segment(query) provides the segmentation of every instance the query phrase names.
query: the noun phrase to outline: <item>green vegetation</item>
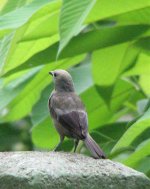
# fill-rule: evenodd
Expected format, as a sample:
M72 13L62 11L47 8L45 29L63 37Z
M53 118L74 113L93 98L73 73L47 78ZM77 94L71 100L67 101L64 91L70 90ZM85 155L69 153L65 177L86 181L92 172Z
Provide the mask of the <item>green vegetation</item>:
M48 72L59 68L68 70L71 74L75 83L76 90L82 99L87 109L89 120L89 128L92 135L101 146L109 158L118 161L143 172L150 176L150 102L149 98L150 92L150 0L83 0L85 1L77 0L2 0L0 4L0 84L0 151L21 149L19 148L14 148L14 144L20 141L24 145L22 149L32 149L32 145L29 137L29 131L31 134L31 139L35 148L52 150L57 143L59 138L50 119L47 105L47 101L53 87L52 82L52 78L49 77ZM72 149L73 145L72 141L66 140L62 148L68 151ZM78 150L82 153L87 153L85 148L81 144Z

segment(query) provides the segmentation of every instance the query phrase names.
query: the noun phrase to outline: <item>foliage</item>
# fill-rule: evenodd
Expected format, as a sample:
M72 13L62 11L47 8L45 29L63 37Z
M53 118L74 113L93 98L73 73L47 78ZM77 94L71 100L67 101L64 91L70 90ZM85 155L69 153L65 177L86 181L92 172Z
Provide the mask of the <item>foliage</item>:
M143 172L149 175L150 171L150 166L146 166L150 161L150 142L149 138L150 134L150 103L149 99L150 89L150 49L150 4L149 0L100 0L87 0L83 1L75 0L41 0L18 0L10 1L6 0L1 2L0 7L0 73L0 95L1 99L0 104L0 128L2 135L9 136L8 130L4 128L11 128L20 120L26 117L32 121L32 126L31 135L33 143L36 148L47 149L53 149L58 141L58 136L49 117L49 112L47 106L47 100L53 88L52 80L48 74L49 71L59 68L69 70L75 83L76 90L82 99L87 109L89 121L89 128L90 132L95 139L102 147L109 158L118 161ZM62 148L68 151L72 149L73 143L66 140ZM78 152L87 153L81 143ZM0 137L0 143L3 145L2 141L4 137Z

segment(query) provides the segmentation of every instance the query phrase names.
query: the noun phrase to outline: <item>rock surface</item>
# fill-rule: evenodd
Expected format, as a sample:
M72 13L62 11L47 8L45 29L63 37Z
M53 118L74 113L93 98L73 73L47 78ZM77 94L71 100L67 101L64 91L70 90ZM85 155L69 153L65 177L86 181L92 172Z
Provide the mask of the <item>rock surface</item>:
M14 152L10 153L0 153L0 189L68 189L105 189L150 189L150 180L143 174L127 167L119 163L113 162L109 160L97 160L82 155L69 153L49 152Z

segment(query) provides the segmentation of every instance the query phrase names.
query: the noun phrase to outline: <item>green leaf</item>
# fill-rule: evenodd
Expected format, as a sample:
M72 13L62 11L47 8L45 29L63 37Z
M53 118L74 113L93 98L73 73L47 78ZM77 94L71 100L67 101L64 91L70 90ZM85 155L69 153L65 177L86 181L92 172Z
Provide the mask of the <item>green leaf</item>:
M146 176L150 176L149 174L150 168L149 166L146 166L150 164L150 157L146 157L143 159L137 164L136 169L137 170L141 172L145 172L144 173L148 175Z
M141 49L141 53L146 53L144 54L150 55L149 48L150 50L150 36L149 38L148 36L144 38L138 41L137 41L136 45L138 49L139 47Z
M67 0L63 0L60 17L60 27L59 31L60 35L60 43L57 56L58 56L63 49L68 43L72 37L80 32L81 28L81 26L87 16L94 4L95 4L96 0L86 0L82 1L78 0L71 0L73 1Z
M100 86L96 85L96 89L102 98L108 106L109 108L110 104L110 103L112 95L114 89L114 85L108 86Z
M93 70L93 74L95 83L100 86L108 86L113 85L117 78L120 72L120 68L124 58L126 50L129 45L128 43L124 43L122 44L116 45L101 49L96 51L92 54ZM118 56L115 55L117 54Z
M43 0L41 1L34 1L27 5L19 8L11 12L10 12L7 14L0 17L0 23L1 21L0 29L14 29L19 27L26 23L33 14L39 9L43 6L47 4L48 2L49 4L49 0Z
M10 53L6 55L7 58L3 64L2 71L1 69L1 74L9 71L17 67L22 65L23 62L28 60L30 58L36 53L46 48L51 44L55 43L58 39L58 36L54 36L51 38L44 38L37 40L32 40L27 42L19 43L18 44L18 39L14 40L16 41L12 41L11 48L10 48L8 53ZM31 62L28 66L30 65L32 67L33 64ZM29 48L30 50L30 51L28 50ZM36 66L35 64L34 67Z
M96 51L92 54L93 70L93 75L95 83L98 86L96 87L99 93L108 105L109 105L111 98L112 93L114 88L114 84L117 78L118 78L121 71L121 65L122 65L128 49L129 43L121 43L123 44L116 45L98 50ZM118 54L118 56L115 55Z
M149 75L150 73L150 63L149 65L150 61L150 56L149 56L145 54L141 53L139 56L139 57L134 67L132 68L128 71L123 74L123 76L127 76L140 75Z
M139 78L139 83L141 86L145 94L150 95L150 87L149 83L150 79L150 75L141 75L140 80Z
M144 141L141 145L140 143L140 147L138 147L136 151L133 153L124 161L123 162L125 165L135 168L138 162L147 156L150 155L150 149L149 151L150 147L150 139L146 140L148 141Z
M113 113L115 112L122 106L132 93L133 92L133 88L130 85L123 81L119 80L118 81L115 86L113 93L111 97L110 106L108 107L102 98L97 99L95 95L94 99L91 101L92 105L91 103L92 110L90 107L89 118L89 124L93 125L90 127L95 128L103 124L109 123L113 121L116 115ZM87 94L86 100L88 100L87 102L87 111L89 111L88 109L88 105L90 105L90 103L88 101L90 101L91 96L95 94L92 94L94 91L90 94L91 93ZM96 92L98 91L95 88ZM101 120L100 118L101 116Z
M5 0L1 0L0 6L0 10L2 13L2 10L4 7L6 3L6 1Z
M89 52L106 47L119 44L130 41L132 41L138 38L142 35L147 31L149 27L147 26L122 26L120 27L104 28L100 30L96 30L81 34L76 37L74 37L62 52L59 58L60 60L66 57L70 57L81 54L87 52ZM47 64L51 62L55 61L57 53L58 45L58 43L55 43L55 44L44 50L36 54L25 62L20 66L15 69L13 69L7 74L10 74L19 70L30 68L36 66L43 64ZM119 35L120 37L117 36Z
M31 21L25 24L25 25L18 29L14 32L11 34L13 35L11 41L9 42L9 46L10 46L8 51L7 54L3 54L1 55L4 57L4 61L3 58L1 61L3 65L1 72L6 72L18 66L24 62L36 53L46 48L57 41L58 41L58 36L57 32L58 28L56 20L58 20L58 12L57 10L59 6L59 4L52 1L52 2L42 8L35 13L30 20ZM52 12L47 12L50 11ZM44 14L47 13L46 15ZM44 26L46 25L47 27ZM5 51L5 46L4 49Z
M53 32L58 30L58 26L56 27L57 24L54 21L55 18L58 17L58 12L56 11L59 7L60 3L56 3L52 1L52 2L45 6L39 9L38 10L30 19L30 22L27 23L23 26L11 34L12 36L11 40L7 43L7 47L9 44L9 48L7 52L8 53L2 53L1 58L0 56L0 61L2 65L1 72L6 72L15 67L18 66L28 59L36 53L46 48L50 45L58 41L58 33L53 36ZM5 45L2 49L2 51L5 51ZM45 29L45 24L48 27L46 28ZM28 41L21 41L23 40L27 40L28 38ZM2 31L1 34L3 34ZM57 12L56 14L54 13ZM41 34L41 39L40 37Z
M150 73L150 68L149 64L150 60L150 56L146 55L148 54L141 53L138 58L138 60L137 60L135 65L123 74L123 76L127 77L130 76L134 76L138 75L139 77L139 83L142 88L142 90L143 90L145 94L149 95L150 93L149 81L150 77L149 75Z
M135 1L128 0L124 1L120 0L115 1L113 0L102 0L100 1L98 0L87 18L86 22L90 23L95 21L109 18L113 16L117 16L121 15L126 14L130 15L131 21L132 19L132 12L139 11L150 7L150 2L147 0L137 0L135 4ZM144 18L145 14L144 13L143 18L142 16L143 12L145 12L144 10L141 15L137 14L140 12L137 12L136 16L139 17L135 20L139 19L140 15L142 17L140 20L143 19L144 21L145 17ZM150 17L147 17L147 20L149 24L148 18Z
M150 107L145 114L140 118L132 125L130 127L123 135L114 147L112 151L113 152L118 150L122 148L130 146L133 141L143 132L150 127Z
M7 108L4 108L18 95L19 95L24 88L31 80L35 75L41 68L36 68L22 72L18 74L14 74L9 77L6 80L5 77L2 81L0 93L0 100L1 98L0 105L0 114L2 115L6 113L7 112Z
M0 40L1 40L5 37L7 37L5 36L9 34L13 31L11 30L8 29L4 30L0 30Z
M11 1L7 0L4 0L4 3L0 3L2 4L2 9L0 13L0 15L2 15L12 11L25 5L29 3L29 0L15 0ZM30 0L32 1L34 0Z
M8 35L3 38L0 43L0 47L1 51L0 56L0 72L1 72L4 65L4 61L5 63L7 56L7 52L8 54L11 45L11 41L13 37L14 34L12 33Z
M59 140L59 135L58 135L56 130L55 129L53 125L52 127L52 123L50 119L51 118L47 118L47 119L42 122L42 123L37 126L34 126L32 129L32 140L35 146L39 148L50 149L52 149L58 144Z
M40 9L32 16L27 24L28 24L28 26L24 35L20 41L20 42L33 40L37 40L41 38L46 38L51 37L56 35L60 35L58 33L58 26L59 14L61 5L61 1L51 1L50 3Z
M147 24L149 25L150 9L150 4L147 6L143 7L139 9L134 10L130 12L125 13L120 15L115 16L109 19L116 21L118 23L116 24L123 25L130 25L143 24Z

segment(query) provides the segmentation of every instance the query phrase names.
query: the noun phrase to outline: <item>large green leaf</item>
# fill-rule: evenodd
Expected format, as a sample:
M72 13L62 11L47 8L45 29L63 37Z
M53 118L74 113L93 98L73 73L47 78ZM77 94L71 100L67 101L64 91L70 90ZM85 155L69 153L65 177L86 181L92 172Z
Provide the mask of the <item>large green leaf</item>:
M150 139L147 139L149 140L143 142L140 146L141 147L136 148L138 149L124 161L122 162L128 166L135 168L138 162L147 156L150 155L150 149L149 151L150 147Z
M60 58L70 57L74 55L81 54L85 52L89 52L97 49L102 48L113 45L118 44L129 41L132 41L144 34L149 28L149 26L125 26L121 27L116 27L108 28L104 28L100 30L96 30L81 34L71 40L69 44L62 52L60 56ZM50 61L56 60L55 59L57 54L58 44L59 43L57 43L45 50L45 53L49 54L49 57ZM118 33L120 37L118 39ZM46 63L47 59L45 62Z
M149 46L148 44L150 40L149 37L144 37L146 38L140 39L138 40L133 43L133 42L130 43L125 53L120 69L120 74L121 74L127 71L128 70L132 69L132 67L134 67L136 65L139 54L143 52L144 53L148 52Z
M2 79L2 82L0 92L0 100L1 98L0 105L0 115L1 113L3 117L3 114L7 113L7 108L4 108L18 95L31 80L35 75L41 68L39 67L40 68L36 68L22 72L18 74L11 75L11 76L5 79Z
M127 76L140 75L149 75L150 73L150 56L149 56L145 54L141 53L139 57L135 66L128 71L123 74L123 76Z
M148 26L122 26L120 27L104 28L100 30L96 30L81 34L76 37L74 37L62 52L60 56L60 59L68 57L72 57L72 56L81 54L86 52L90 52L98 49L122 43L135 40L145 33L149 28ZM15 69L11 70L9 74L10 74L19 70L29 68L43 64L46 64L50 62L53 62L56 58L58 46L60 44L56 43L48 48L36 54L20 66ZM117 36L119 35L120 37Z
M150 107L145 114L140 118L132 125L130 127L123 135L117 143L113 149L112 152L116 151L122 148L124 148L130 146L133 141L143 132L150 127Z
M2 0L0 4L0 10L1 12L4 7L6 3L6 1L4 0Z
M139 81L139 83L143 90L145 94L147 94L148 97L150 94L150 87L149 83L150 79L150 75L141 75Z
M4 30L0 30L0 40L4 38L5 37L7 37L5 36L9 34L13 31L11 30L8 29Z
M131 24L129 25L142 24L150 24L149 20L150 14L150 4L147 6L143 7L139 9L134 10L130 12L125 13L120 15L115 16L109 19L114 20L118 23L116 24L123 25L127 25Z
M1 62L3 66L2 71L5 72L21 64L29 58L34 54L46 48L50 45L58 41L58 35L56 32L58 29L57 22L58 18L58 11L57 11L61 3L52 1L52 2L43 7L39 7L38 11L34 14L32 14L30 18L30 22L27 23L23 26L15 31L12 35L13 35L11 41L7 44L10 46L8 51L6 52L8 53L3 53L2 56ZM5 47L1 49L5 52ZM44 27L47 26L47 28Z
M52 124L53 124L50 118L45 119L44 121L37 125L32 128L32 140L35 146L39 148L48 149L52 149L50 150L54 149L54 148L59 142L59 136L54 127ZM48 112L48 109L47 110Z
M128 13L128 15L132 16L132 12L133 12L137 11L141 9L141 11L146 8L148 8L150 7L150 3L149 0L138 0L135 2L136 1L126 0L127 1L119 0L102 0L100 1L98 0L93 8L91 12L87 18L86 22L91 22L95 21L109 18L113 16L116 16L126 14ZM138 15L138 11L136 15L138 18L142 15ZM147 19L147 20L149 24L148 17ZM145 18L144 16L143 20ZM131 18L132 20L132 17ZM141 18L140 19L141 21Z
M60 21L59 25L60 25L59 29L60 37L60 43L58 52L58 56L63 49L68 43L72 37L80 32L82 24L93 6L95 4L96 0L86 0L82 1L78 0L71 0L73 1L67 0L63 0L62 9L61 7Z
M0 72L1 72L7 57L7 55L9 51L11 45L11 41L13 37L14 34L12 33L8 35L3 38L0 43L0 50L1 48L0 58L1 62L0 60Z
M54 35L58 35L58 26L59 14L61 5L61 1L51 1L50 3L40 9L32 16L27 24L28 24L28 26L26 30L24 35L20 41L20 42L25 41L34 40L36 39L52 37Z
M15 0L11 1L7 0L2 1L4 0L1 1L2 10L0 11L0 15L2 15L12 11L25 5L33 1L34 0Z
M3 67L1 72L5 72L17 66L18 66L24 62L36 53L46 48L57 41L58 41L58 35L56 32L58 29L57 23L58 17L58 12L57 10L59 6L59 4L52 1L52 2L47 5L43 7L39 10L31 17L30 22L27 23L23 26L15 31L9 44L10 47L7 53L3 53L1 57L5 57L0 61L3 63ZM5 49L6 48L1 49L4 51Z
M139 76L139 83L142 88L143 92L148 95L150 94L150 88L149 84L150 76L149 77L150 71L150 56L146 54L142 53L141 52L137 60L135 65L122 75L126 77L133 76ZM142 49L141 50L142 52Z
M46 48L51 44L55 43L58 39L58 36L54 36L49 38L44 38L37 40L32 40L27 42L19 43L16 41L11 45L11 49L9 49L10 54L6 56L8 58L4 60L6 61L4 63L3 61L3 66L1 74L6 72L16 67L21 65L24 61L26 61L30 58L36 53ZM30 65L32 68L32 63ZM28 50L29 48L30 50L30 51ZM10 51L11 50L13 51Z
M148 0L137 0L136 3L134 1L130 1L128 0L125 2L121 0L115 1L111 0L103 0L101 1L97 1L90 14L85 22L86 23L92 22L98 20L104 19L107 18L121 14L126 13L140 9L146 8L150 6L150 4ZM2 25L3 28L12 28L20 26L24 22L31 16L33 9L34 11L34 12L39 8L37 7L41 7L46 4L50 2L49 0L36 1L36 0L27 5L13 11L8 14L3 16L1 20L2 20L4 24L4 20L5 22L6 20L5 25ZM12 6L15 6L15 1L11 2ZM81 6L83 3L85 3L80 1ZM13 18L15 17L17 18L17 22L16 23L16 19ZM25 14L20 14L20 13L24 13ZM61 1L57 1L55 2L59 2Z
M146 165L149 165L150 163L150 157L146 157L143 159L137 164L136 169L137 170L141 172L143 172L148 176L150 177L150 173L149 175L150 171L150 167Z
M121 65L125 56L126 51L129 45L128 43L125 43L113 46L112 46L95 51L92 55L93 68L93 72L94 80L96 84L102 86L106 86L113 85L117 78L120 72ZM117 54L118 56L115 55Z
M89 117L89 124L91 129L93 129L98 127L101 125L112 122L114 117L117 116L113 113L116 112L129 97L132 93L133 92L133 88L130 85L123 81L119 80L116 84L116 85L112 94L110 102L110 107L107 106L105 102L100 96L97 91L95 87L93 87L86 91L81 96L83 100L86 105L86 107ZM93 97L91 102L91 96L95 96Z
M1 21L0 29L12 29L17 28L21 26L26 23L33 14L39 9L43 6L47 4L48 2L49 4L49 0L44 0L40 1L34 1L29 4L28 4L25 6L19 8L11 12L10 12L7 14L0 17L0 23Z

